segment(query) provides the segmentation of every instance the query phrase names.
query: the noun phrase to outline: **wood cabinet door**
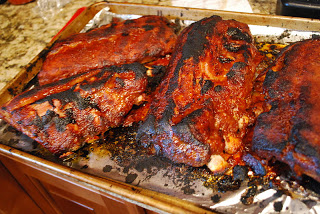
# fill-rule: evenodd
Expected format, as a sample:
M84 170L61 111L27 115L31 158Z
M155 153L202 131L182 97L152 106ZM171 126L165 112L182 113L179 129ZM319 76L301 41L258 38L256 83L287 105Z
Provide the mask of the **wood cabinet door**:
M139 214L147 212L143 208L112 196L94 189L90 189L85 186L73 181L68 178L60 177L52 173L48 173L33 167L31 167L3 156L0 156L0 159L20 184L25 187L26 190L37 204L47 213L66 213L89 214L93 213L98 214Z
M0 163L0 213L7 213L14 214L27 213L24 211L28 210L30 214L31 213L36 214L42 214L43 212L42 211L34 201L29 196L15 179L10 173L4 166L1 161Z

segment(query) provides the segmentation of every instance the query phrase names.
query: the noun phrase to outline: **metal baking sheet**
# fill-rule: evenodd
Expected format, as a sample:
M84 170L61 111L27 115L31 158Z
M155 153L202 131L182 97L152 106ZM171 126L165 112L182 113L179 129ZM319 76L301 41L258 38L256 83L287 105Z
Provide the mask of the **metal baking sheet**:
M239 213L245 212L252 213L273 213L281 210L285 213L320 213L320 202L319 195L300 186L296 183L279 178L279 186L269 185L268 180L262 181L257 179L255 186L257 190L251 205L245 205L242 201L255 178L253 177L244 181L232 191L226 191L222 188L210 186L210 184L215 184L218 177L208 175L207 168L194 168L181 164L175 164L164 158L149 155L135 144L134 139L136 127L115 129L108 132L107 138L113 142L100 141L93 145L89 145L77 152L73 158L62 161L47 152L32 140L1 121L0 126L0 151L5 154L28 162L35 162L54 171L70 176L74 176L68 169L77 169L77 178L96 188L101 188L139 205L145 206L149 209L155 208L156 212L179 212L183 211L202 212ZM247 23L257 42L268 42L286 44L320 35L320 22L316 20L262 15L200 9L152 6L133 4L99 3L91 6L68 26L56 39L64 38L76 32L84 32L109 22L115 17L123 19L132 19L144 15L163 15L176 22L178 21L183 27L203 18L213 15L219 15L225 19L233 19ZM53 43L49 43L46 49L38 56L5 88L0 92L1 96L0 103L4 103L22 90L37 74L43 62L43 57ZM119 188L115 189L106 188L104 184L114 181L152 191L144 194L140 192L138 197L131 197L123 186L118 184ZM99 182L93 183L93 178L104 178L110 180ZM279 189L284 189L292 195L285 194ZM122 131L127 133L125 138L120 134ZM162 193L155 197L154 193ZM180 205L176 199L182 200ZM14 147L19 150L9 150Z

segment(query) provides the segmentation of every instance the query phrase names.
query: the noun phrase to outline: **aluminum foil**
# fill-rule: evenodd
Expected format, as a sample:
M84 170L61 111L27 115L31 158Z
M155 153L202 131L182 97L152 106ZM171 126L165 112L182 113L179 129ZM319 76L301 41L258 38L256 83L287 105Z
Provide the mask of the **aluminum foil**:
M135 133L134 127L124 131L128 133L125 137L117 136L123 129L112 130L108 133L112 139L112 143L101 141L93 145L89 145L82 149L68 160L62 161L45 150L32 140L0 120L0 142L4 144L73 168L96 176L109 178L166 194L190 201L213 211L223 213L320 213L320 196L314 192L301 186L297 183L282 177L277 177L272 179L256 177L252 171L248 171L246 178L240 181L229 180L231 187L223 188L223 182L218 182L220 178L230 178L210 175L205 167L201 168L194 168L181 164L175 164L164 158L150 155L137 146L134 139ZM278 28L266 26L249 25L252 32L257 42L270 42L287 44L296 41L309 38L320 33L314 32L291 31L284 28ZM124 19L132 19L140 17L139 15L128 15L116 14L109 12L109 8L105 8L98 13L85 27L81 32L85 32L89 30L111 22L113 18ZM179 24L184 27L195 21L189 20L180 20Z

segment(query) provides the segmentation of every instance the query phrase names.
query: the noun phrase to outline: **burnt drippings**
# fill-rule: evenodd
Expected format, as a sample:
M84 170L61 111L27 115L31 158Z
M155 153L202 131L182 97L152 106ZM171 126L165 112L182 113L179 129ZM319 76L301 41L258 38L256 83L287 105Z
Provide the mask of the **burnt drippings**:
M256 195L257 191L257 186L249 186L251 187L247 188L246 192L241 196L240 200L243 204L248 205L252 204L253 202L254 196Z
M240 202L244 204L245 205L249 205L253 203L254 198L257 194L273 187L273 183L266 177L256 176L252 176L254 177L250 177L248 181L246 191L241 195ZM266 200L265 202L264 200L260 206L263 207L267 206L271 201L268 200L275 200L271 197L267 199ZM275 198L277 198L283 193L277 191L274 195L275 195Z
M237 165L233 168L233 180L238 180L243 181L247 179L248 177L248 173L249 169L245 166Z
M194 181L201 174L200 170L207 170L203 168L195 168L182 164L175 163L164 157L155 156L153 151L147 148L142 148L134 139L136 135L137 126L136 124L131 127L123 128L115 128L108 131L104 134L103 140L99 141L95 144L84 148L77 152L80 154L83 150L88 150L89 152L102 151L100 150L107 151L110 157L117 165L117 166L123 168L118 170L126 174L125 182L129 183L139 185L141 178L136 172L147 174L142 180L147 180L155 176L161 171L162 171L164 177L170 178L175 184L179 184L179 189L185 194L189 195L195 193ZM118 167L107 165L102 168L102 170L105 174Z
M204 186L217 192L224 193L230 191L238 190L240 187L243 181L248 180L246 179L243 180L239 179L235 179L234 176L230 175L215 175L211 173L209 169L205 168L201 171L198 171L202 174L199 174L199 178L203 179L204 182L203 183Z
M219 194L216 194L212 196L211 199L214 203L218 203L220 201L221 197Z
M130 184L134 182L134 180L139 176L135 173L131 173L127 175L125 179L125 182Z
M220 178L218 183L217 181L217 188L219 192L223 192L236 190L240 188L241 182L240 180L235 180L231 177L233 176L224 175L221 179Z
M111 172L112 168L112 166L110 165L105 165L102 170L104 172Z
M195 191L192 187L191 189L191 186L185 186L180 189L183 190L184 194L189 195L191 195L195 193Z
M274 202L273 206L275 211L277 212L281 212L281 211L283 207L283 203L280 201L276 202Z
M257 159L250 154L248 153L243 156L243 159L247 165L251 167L256 175L258 175L262 176L266 175L266 170L258 159Z

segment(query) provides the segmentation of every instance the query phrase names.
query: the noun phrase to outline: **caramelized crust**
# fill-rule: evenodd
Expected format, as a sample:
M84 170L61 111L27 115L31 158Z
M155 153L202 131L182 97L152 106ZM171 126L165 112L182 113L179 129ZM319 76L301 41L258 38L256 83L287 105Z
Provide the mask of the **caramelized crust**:
M54 44L47 56L38 77L40 85L46 84L80 73L85 72L91 69L101 68L105 66L125 64L136 62L147 62L172 52L177 37L172 26L166 18L158 16L145 16L138 19L112 23L93 30L86 33L78 33L64 40L58 41Z
M111 127L116 127L121 124L133 105L138 105L144 101L145 92L147 85L146 67L138 63L119 65L93 70L50 84L25 92L17 96L10 102L1 108L0 113L4 119L16 128L37 141L53 153L60 154L78 149L86 142L90 142L96 139L98 135L102 134Z
M260 156L269 159L274 156L279 160L286 163L295 171L298 176L305 174L310 176L320 182L320 113L320 60L320 39L314 39L296 43L286 48L276 60L274 64L269 68L263 85L267 96L267 101L270 106L270 110L260 115L257 121L254 132L252 149Z
M209 162L210 157L224 157L216 159L221 165L221 169L216 167L215 171L224 170L227 165L226 161L230 156L240 151L242 147L242 139L246 133L247 127L255 120L251 109L251 93L255 77L255 69L261 58L253 43L251 34L247 25L233 20L223 20L216 15L199 21L189 26L180 34L168 68L168 73L158 88L151 104L146 120L139 129L137 139L145 145L154 147L157 153L165 156L176 162L184 163L194 166L201 166Z

